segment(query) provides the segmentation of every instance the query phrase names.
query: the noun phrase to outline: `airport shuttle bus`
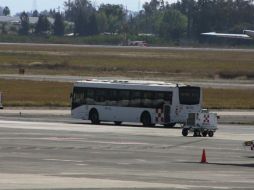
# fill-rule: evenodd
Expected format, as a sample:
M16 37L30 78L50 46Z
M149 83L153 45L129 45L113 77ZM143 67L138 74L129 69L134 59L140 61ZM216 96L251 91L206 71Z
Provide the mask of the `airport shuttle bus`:
M177 123L185 123L188 115L188 113L195 113L201 111L202 91L200 87L188 86L181 84L175 84L163 82L143 81L136 81L128 80L130 81L110 80L86 80L84 81L79 81L74 84L73 91L71 95L72 105L72 109L71 114L73 118L89 120L94 124L98 124L102 121L113 122L117 125L119 125L123 122L132 122L137 123L141 122L145 126L152 126L156 124L166 125L164 126L172 127Z

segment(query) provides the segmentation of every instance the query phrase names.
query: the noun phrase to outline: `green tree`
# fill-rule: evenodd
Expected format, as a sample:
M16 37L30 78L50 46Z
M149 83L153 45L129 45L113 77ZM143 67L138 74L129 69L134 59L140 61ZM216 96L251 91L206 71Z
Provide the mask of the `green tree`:
M10 15L10 11L9 7L6 6L3 10L3 15L5 16L9 16Z
M195 10L196 2L195 0L184 0L180 1L176 2L178 3L172 4L172 8L179 10L181 13L187 16L187 34L188 38L191 38L193 36L194 30L193 21L194 23L194 14Z
M40 15L38 19L38 21L35 27L35 33L38 34L42 34L48 32L50 29L50 22L48 20L47 16L43 15Z
M32 17L38 17L39 16L39 12L36 10L34 10L32 14Z
M102 12L98 12L96 17L97 23L98 32L106 32L108 29L107 17L105 13L105 12L100 11Z
M187 17L180 12L180 11L169 8L165 13L162 19L162 21L160 27L160 36L168 40L172 40L177 41L184 35L187 29Z
M24 12L22 12L22 14L20 16L21 25L19 30L19 34L22 35L28 35L29 31L29 19L28 15Z
M119 5L103 4L99 7L98 14L102 16L103 16L105 20L105 24L106 28L103 29L105 30L100 32L106 32L115 33L121 31L125 22L125 20L126 14L124 9L123 6Z
M2 23L1 30L1 32L3 35L8 34L6 27L7 23Z
M86 14L84 14L82 10L79 10L77 14L76 15L74 22L75 25L74 30L75 35L78 35L83 36L88 35L89 31L88 33L88 19Z
M48 12L48 17L55 18L55 17L57 13L55 9L50 9L49 14Z
M93 13L89 18L89 24L88 22L89 31L89 35L94 35L98 34L97 19L95 13Z
M65 19L69 21L73 21L75 20L75 16L73 15L75 15L74 8L75 8L74 6L74 2L71 0L66 1L64 2L65 12Z
M65 14L67 19L74 22L75 25L74 30L75 35L77 35L77 34L82 36L89 35L91 32L89 28L89 20L92 14L94 14L96 10L95 9L92 5L90 1L86 0L76 0L70 1L65 2L65 9L66 7Z
M159 25L163 15L164 14L165 4L163 0L159 1L160 0L152 0L149 2L144 3L142 12L141 10L138 16L137 15L138 19L134 18L133 20L139 25L139 32L149 33L153 33L155 34L159 32Z
M55 16L55 20L53 28L54 32L54 35L59 36L63 36L64 34L64 28L65 30L64 21L62 15L60 13L56 13Z

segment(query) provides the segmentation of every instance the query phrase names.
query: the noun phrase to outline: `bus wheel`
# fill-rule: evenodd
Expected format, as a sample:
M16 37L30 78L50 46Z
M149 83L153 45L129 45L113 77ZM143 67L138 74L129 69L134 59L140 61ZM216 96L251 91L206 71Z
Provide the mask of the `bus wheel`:
M188 129L182 129L182 135L186 137L188 134Z
M143 126L151 126L152 125L151 121L151 117L149 113L147 112L143 112L143 114L141 116L141 121L143 124Z
M177 124L175 123L168 123L163 125L166 127L171 128L175 126Z
M120 121L115 121L114 124L117 125L121 125L123 123Z
M92 109L89 114L89 119L90 119L92 124L99 124L100 123L99 116L99 115L96 109Z
M214 136L214 132L213 131L209 131L208 134L209 137L213 137Z

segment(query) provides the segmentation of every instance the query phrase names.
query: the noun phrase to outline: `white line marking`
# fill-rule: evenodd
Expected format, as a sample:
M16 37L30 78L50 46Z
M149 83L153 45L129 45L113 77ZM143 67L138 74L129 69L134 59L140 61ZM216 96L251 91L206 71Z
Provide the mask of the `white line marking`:
M70 162L79 163L83 163L83 161L75 160L69 160L55 159L42 159L45 161L53 161L66 162Z

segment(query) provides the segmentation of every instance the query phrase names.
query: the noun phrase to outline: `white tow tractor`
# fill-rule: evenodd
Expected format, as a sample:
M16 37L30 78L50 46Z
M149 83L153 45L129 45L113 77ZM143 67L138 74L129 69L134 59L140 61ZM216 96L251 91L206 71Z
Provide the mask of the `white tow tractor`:
M245 141L243 144L243 145L245 149L246 150L250 151L254 151L254 140L250 141Z
M213 137L217 129L217 119L219 118L216 113L212 113L205 109L204 109L197 113L189 113L188 116L187 120L183 127L182 131L182 135L184 136L188 136L189 132L193 132L194 133L193 136L201 136L205 137L208 135L209 137Z

